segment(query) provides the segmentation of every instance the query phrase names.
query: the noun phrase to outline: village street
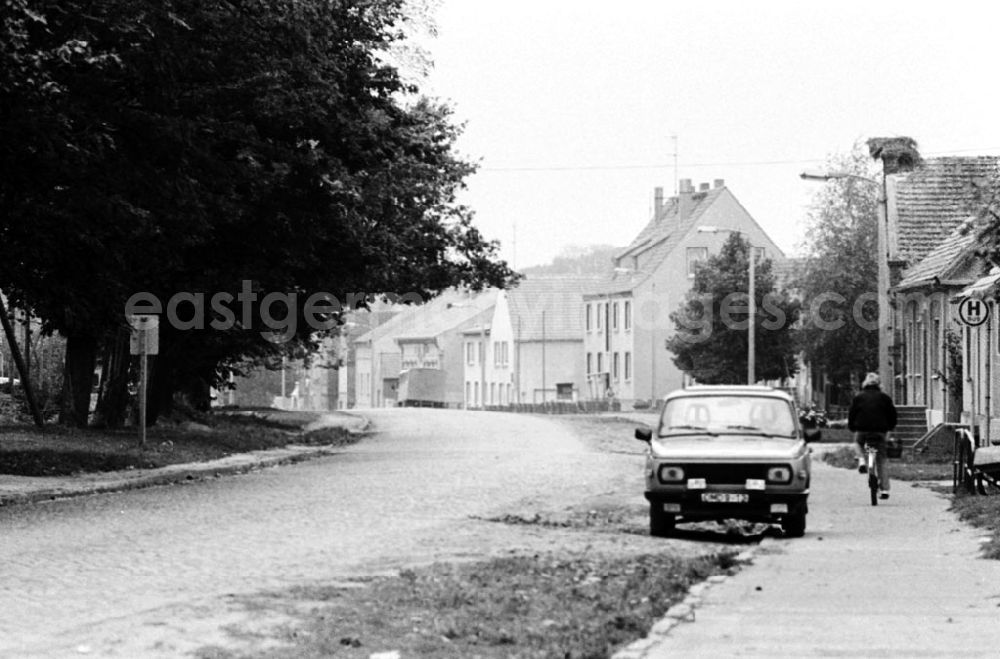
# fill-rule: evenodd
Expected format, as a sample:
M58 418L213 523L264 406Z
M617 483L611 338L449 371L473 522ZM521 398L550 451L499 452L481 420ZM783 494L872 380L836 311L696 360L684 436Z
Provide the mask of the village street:
M653 539L642 533L584 533L486 522L491 517L553 512L599 496L612 504L642 509L641 445L624 432L620 444L600 450L574 436L558 417L398 408L371 413L377 432L337 455L237 477L0 509L2 581L0 585L0 656L179 656L207 645L261 650L269 626L288 622L242 606L240 596L319 582L339 582L437 560L469 560L515 552L587 548L594 551L664 551L693 554L719 550L718 538ZM1000 602L1000 563L977 558L976 532L956 521L942 496L898 482L891 500L872 510L857 474L816 462L809 532L800 540L770 537L756 550L753 565L707 590L691 621L673 628L667 636L652 637L647 656L715 655L864 655L870 647L885 656L950 656L952 648L967 656L990 654L1000 638L995 623Z
M609 490L624 492L635 505L642 505L640 443L623 433L623 453L600 453L586 447L557 422L525 415L398 408L370 414L378 432L334 456L236 477L1 509L0 656L78 656L78 651L101 656L174 656L211 643L227 646L231 639L218 627L245 619L244 611L227 596L390 571L406 564L507 553L522 548L554 548L560 535L485 521L481 517L551 510ZM641 534L608 542L648 543L651 549L664 546Z

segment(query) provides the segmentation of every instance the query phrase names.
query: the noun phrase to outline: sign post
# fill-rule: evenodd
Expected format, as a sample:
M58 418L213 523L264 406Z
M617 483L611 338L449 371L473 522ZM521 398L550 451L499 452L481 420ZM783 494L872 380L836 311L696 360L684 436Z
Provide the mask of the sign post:
M138 393L139 399L139 447L145 446L146 434L147 387L147 368L148 364L147 355L158 355L158 315L134 315L129 318L131 328L130 343L130 354L139 356L140 370Z

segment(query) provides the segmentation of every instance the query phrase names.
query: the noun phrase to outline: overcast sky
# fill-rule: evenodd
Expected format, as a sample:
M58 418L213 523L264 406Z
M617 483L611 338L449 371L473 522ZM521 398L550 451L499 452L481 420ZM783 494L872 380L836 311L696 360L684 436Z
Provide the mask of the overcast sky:
M461 200L474 208L481 231L502 243L502 256L519 267L548 262L566 246L599 243L626 245L649 219L655 186L673 195L676 178L708 183L719 177L788 255L799 251L805 207L817 184L800 181L798 174L870 137L904 135L916 139L924 156L1000 154L1000 103L998 98L996 40L1000 11L983 3L789 2L685 2L557 0L443 0L437 12L438 38L430 43L435 66L424 86L433 95L450 103L466 126L459 151L482 165ZM678 166L675 174L673 134L677 136Z

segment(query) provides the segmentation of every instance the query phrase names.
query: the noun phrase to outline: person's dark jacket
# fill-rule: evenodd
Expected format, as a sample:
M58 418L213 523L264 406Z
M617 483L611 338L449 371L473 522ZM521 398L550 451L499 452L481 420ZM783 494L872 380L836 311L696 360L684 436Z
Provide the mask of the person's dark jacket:
M888 432L896 428L897 420L897 414L895 406L890 396L881 391L877 386L870 386L864 388L852 401L849 411L848 420L848 429L853 432Z

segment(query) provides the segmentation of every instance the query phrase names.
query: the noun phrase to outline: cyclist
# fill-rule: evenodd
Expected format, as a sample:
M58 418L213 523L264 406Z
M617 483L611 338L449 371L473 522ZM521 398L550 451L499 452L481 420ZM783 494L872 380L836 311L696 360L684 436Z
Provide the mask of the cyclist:
M897 411L890 396L881 391L879 375L875 373L868 373L862 384L862 389L853 399L849 410L848 421L848 429L855 433L855 440L859 448L859 473L867 473L864 447L866 443L874 444L877 449L876 468L880 483L880 499L889 499L890 480L887 467L886 444L887 433L896 428L897 418Z

